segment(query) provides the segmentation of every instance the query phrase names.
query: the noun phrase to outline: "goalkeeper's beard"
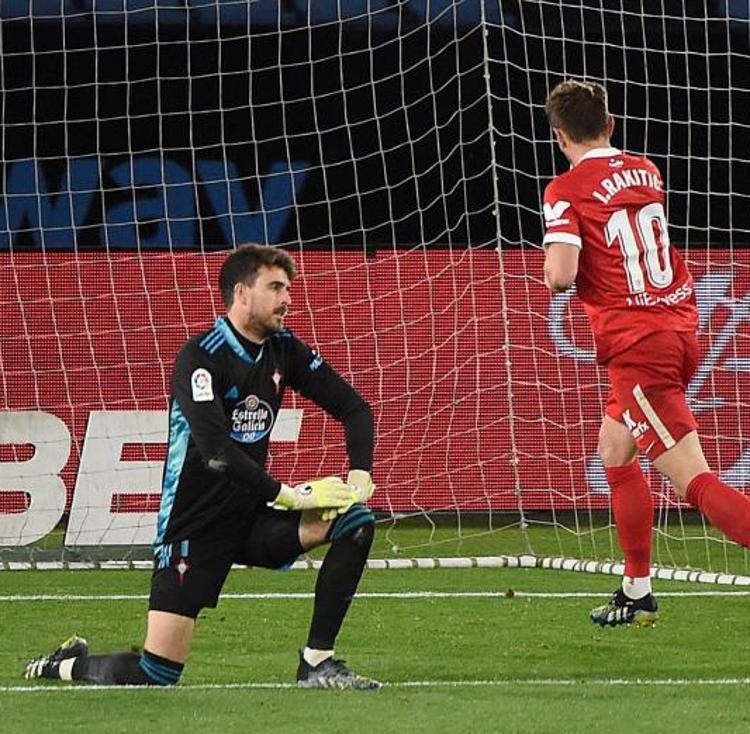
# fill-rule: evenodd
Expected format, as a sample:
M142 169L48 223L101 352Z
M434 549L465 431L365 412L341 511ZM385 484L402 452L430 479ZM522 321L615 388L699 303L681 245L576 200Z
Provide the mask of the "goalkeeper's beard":
M284 326L284 319L288 309L277 309L266 317L252 316L248 319L248 327L254 332L264 339L268 338L281 331Z

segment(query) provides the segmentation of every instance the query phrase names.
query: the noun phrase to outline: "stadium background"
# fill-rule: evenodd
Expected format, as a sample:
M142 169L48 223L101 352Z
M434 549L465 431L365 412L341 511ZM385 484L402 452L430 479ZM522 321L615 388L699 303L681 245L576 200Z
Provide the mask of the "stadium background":
M90 0L7 0L2 4L3 182L7 205L0 210L0 244L17 248L181 248L222 249L238 241L304 242L306 248L407 246L419 243L476 246L495 240L496 222L492 207L466 212L466 200L486 202L492 170L486 166L493 123L503 247L539 242L541 226L537 205L542 182L563 164L552 148L542 104L550 85L569 75L607 80L613 113L621 119L618 141L627 150L648 152L668 180L670 224L693 240L726 245L729 220L737 232L750 232L750 211L741 204L750 193L749 177L729 158L747 159L742 112L750 103L745 62L749 44L746 21L726 22L726 3L686 4L666 0L653 15L633 0L607 0L562 7L556 3L487 2L483 25L478 2L346 3L265 2L150 0L121 0ZM493 99L491 111L486 102L483 33L486 27Z
M541 267L539 202L544 184L564 166L550 139L542 105L549 86L570 75L606 79L617 124L616 145L651 156L666 176L672 240L684 247L698 281L708 276L703 320L714 334L731 327L732 352L709 380L719 411L700 415L711 459L743 487L748 474L741 441L719 439L750 434L748 418L737 409L737 396L747 394L747 321L734 316L750 287L746 251L750 223L747 126L742 117L750 102L747 22L706 21L727 14L721 3L686 10L683 3L662 2L660 16L644 14L641 2L599 2L561 9L557 3L486 3L483 21L480 3L316 3L162 2L99 2L75 2L7 0L2 3L2 97L0 255L2 409L48 411L64 419L74 440L63 477L71 497L90 410L164 409L171 360L185 336L207 326L220 308L208 291L221 256L210 253L249 240L285 245L302 265L292 326L346 374L374 405L379 423L377 479L387 489L375 504L382 511L515 509L520 488L526 509L603 508L608 502L588 470L601 406L601 375L592 364L586 328L577 309L556 316L537 276ZM305 428L297 446L273 448L273 469L299 476L345 465L342 442L307 405ZM0 492L0 510L19 513L29 505L18 490ZM572 350L563 350L549 323L567 333ZM152 507L156 498L143 496L135 510ZM132 457L160 454L132 445ZM4 459L24 460L17 448Z

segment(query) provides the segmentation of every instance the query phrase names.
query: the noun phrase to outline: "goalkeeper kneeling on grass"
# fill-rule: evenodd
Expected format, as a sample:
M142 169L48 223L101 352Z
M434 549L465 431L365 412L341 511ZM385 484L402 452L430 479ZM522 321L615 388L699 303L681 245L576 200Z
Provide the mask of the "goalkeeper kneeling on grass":
M172 685L179 681L190 647L196 620L202 608L216 606L224 582L233 563L272 568L288 567L300 553L324 544L330 544L317 579L312 620L306 646L299 654L297 682L300 687L378 690L379 682L356 674L334 656L334 643L364 569L374 533L374 515L365 505L375 489L370 476L373 457L374 433L372 411L360 395L313 350L282 325L290 303L290 284L295 275L295 263L284 251L270 246L245 245L232 252L222 264L218 283L228 312L209 331L188 340L175 358L170 404L168 451L163 474L161 507L158 515L146 637L142 653L90 654L85 639L73 636L49 655L32 660L26 667L25 678L47 678L115 685ZM347 481L331 476L288 487L265 472L269 438L287 386L310 399L344 425L350 467Z

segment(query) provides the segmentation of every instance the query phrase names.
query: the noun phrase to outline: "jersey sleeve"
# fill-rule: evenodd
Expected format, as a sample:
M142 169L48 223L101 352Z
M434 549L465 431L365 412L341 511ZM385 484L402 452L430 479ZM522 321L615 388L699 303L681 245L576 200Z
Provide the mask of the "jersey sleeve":
M582 245L579 218L572 204L570 196L566 194L564 187L560 183L556 178L546 187L544 195L543 212L545 223L545 233L543 241L543 248L553 243L562 243L571 245L580 249Z
M372 471L374 447L374 421L372 411L369 405L352 386L345 380L323 359L322 355L297 338L292 336L290 367L290 386L305 397L311 400L344 426L350 468Z
M173 397L186 419L195 445L207 467L214 472L226 474L234 485L242 491L249 491L268 501L275 499L280 489L280 482L272 477L256 462L239 448L229 437L231 427L223 408L222 397L224 388L221 370L208 354L190 342L181 351L176 359L172 380Z

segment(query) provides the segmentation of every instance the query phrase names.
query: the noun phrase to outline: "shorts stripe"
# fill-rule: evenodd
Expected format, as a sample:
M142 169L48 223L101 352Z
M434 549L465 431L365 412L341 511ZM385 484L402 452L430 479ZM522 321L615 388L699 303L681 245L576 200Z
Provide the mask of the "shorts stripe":
M672 448L676 443L674 439L665 425L659 417L651 404L648 400L643 391L640 384L636 384L632 391L633 396L649 422L667 450Z

